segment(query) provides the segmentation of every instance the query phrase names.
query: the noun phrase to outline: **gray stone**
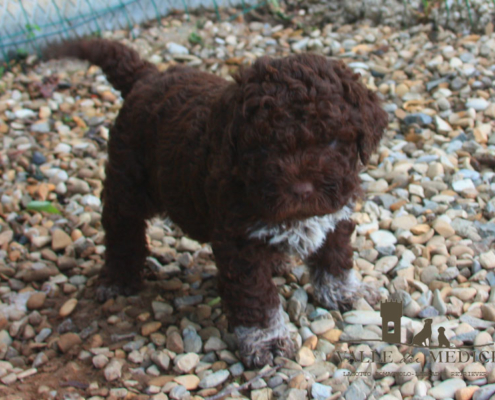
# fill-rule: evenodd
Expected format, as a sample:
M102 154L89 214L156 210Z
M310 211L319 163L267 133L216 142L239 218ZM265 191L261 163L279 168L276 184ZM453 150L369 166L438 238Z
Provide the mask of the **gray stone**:
M371 388L366 384L364 380L360 379L354 381L344 393L344 398L347 400L366 400L371 392Z
M227 344L224 342L219 338L215 336L211 336L204 345L204 351L206 352L223 350L227 348Z
M178 400L182 400L190 397L190 393L185 387L181 385L178 385L173 387L171 391L169 392L169 396L171 399Z
M301 389L291 388L286 391L282 397L282 399L287 400L306 400L307 398L307 393L306 391Z
M166 46L169 53L173 55L180 55L189 54L189 50L185 47L176 43L172 42L168 42Z
M439 275L439 279L448 282L454 280L459 275L459 271L457 267L449 267L443 272Z
M471 330L473 331L466 332L452 337L451 340L456 340L461 341L464 343L473 343L476 337L480 331L478 330Z
M187 328L183 330L184 351L187 353L191 352L192 353L201 353L202 345L202 340L201 338L194 329Z
M95 355L92 359L93 366L98 369L102 369L103 368L107 365L109 361L107 357L103 354L97 354L99 355Z
M450 88L455 91L457 91L463 88L467 83L465 79L466 78L456 77L451 81L450 86Z
M433 306L429 306L423 309L418 313L418 317L421 318L429 318L434 317L439 315L439 311L435 308Z
M44 352L41 352L37 354L33 362L33 365L31 365L35 368L37 368L47 363L48 362L48 358Z
M370 237L375 244L376 246L385 247L392 246L397 242L397 238L390 232L385 230L380 230L370 233ZM377 249L379 252L378 248Z
M228 378L230 374L228 370L220 370L218 371L213 373L205 377L200 381L199 385L202 389L211 388L218 386L225 382Z
M19 109L14 112L16 118L20 119L24 119L29 118L36 117L36 113L32 110L28 109Z
M188 354L181 355L175 358L174 362L175 362L176 367L179 371L183 373L187 373L197 366L200 360L198 355L195 353L186 353Z
M238 362L230 366L229 369L229 370L233 377L240 376L244 371L244 366L242 363Z
M486 100L482 98L470 98L466 103L466 108L472 108L476 110L477 111L483 111L488 107L490 103Z
M445 315L447 311L447 308L445 303L441 296L439 289L435 289L432 304L438 312L439 315Z
M311 394L314 399L319 400L325 400L332 395L332 387L328 386L318 383L314 383L311 388Z
M192 295L194 296L190 296L178 297L174 299L174 305L178 308L182 307L183 306L191 306L199 304L203 301L203 296L201 295Z
M33 132L43 133L47 133L50 132L50 125L48 121L41 121L31 125L30 130Z
M411 114L407 115L404 119L404 122L406 125L417 124L421 126L432 124L433 120L432 117L426 114L422 113L413 113L415 114Z
M294 292L291 298L288 303L287 311L292 321L297 321L301 315L305 312L308 300L308 296L305 290L301 288L297 288Z
M432 388L428 391L428 395L432 396L433 398L438 399L454 398L456 391L462 388L466 387L466 383L462 379L458 379L454 378L455 379L448 379L444 381L438 385Z
M183 252L184 251L192 252L193 253L200 250L202 248L201 244L197 242L186 237L182 237L177 245L177 251Z
M46 162L46 158L42 153L38 151L34 151L33 153L32 160L31 160L33 164L40 165L44 164Z
M454 229L458 235L463 236L461 237L466 237L474 241L478 241L482 239L481 238L478 233L476 228L474 222L460 218L456 218L452 221L451 225Z
M0 330L0 344L3 344L9 346L12 344L13 340L9 334L6 330L2 330L1 332Z
M133 351L134 350L138 350L143 347L146 341L143 339L138 339L138 340L127 342L129 343L124 344L123 349L124 351L129 352Z
M451 108L451 105L448 99L444 97L442 97L436 100L437 104L441 111L442 110L447 110Z
M157 301L153 301L152 304L152 308L154 313L155 319L159 320L164 317L173 313L173 307L169 304L163 302Z
M495 198L492 198L487 204L485 208L485 212L488 214L489 218L494 218L495 216ZM495 137L495 135L492 136Z
M304 50L308 45L308 43L310 39L307 37L296 42L291 45L292 50L296 52Z
M273 388L280 386L284 382L283 378L279 375L277 374L269 379L268 382L268 387Z
M112 381L116 380L120 378L122 374L122 360L112 359L105 368L104 373L104 375L107 381Z
M170 363L170 358L165 352L161 351L156 351L152 353L151 358L154 363L158 366L164 370L168 370Z
M477 390L474 394L472 398L474 400L489 400L495 393L495 384L489 384L491 385L486 385Z
M471 316L467 314L465 314L460 317L460 321L466 323L470 325L474 328L483 330L493 326L495 326L495 322L485 321L481 319L474 317Z

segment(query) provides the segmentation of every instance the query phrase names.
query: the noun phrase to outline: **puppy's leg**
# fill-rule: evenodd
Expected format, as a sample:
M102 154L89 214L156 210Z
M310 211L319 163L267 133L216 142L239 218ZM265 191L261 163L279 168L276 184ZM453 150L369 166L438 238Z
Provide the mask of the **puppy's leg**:
M323 306L329 309L339 309L342 311L350 310L354 301L363 297L372 305L376 303L380 300L380 295L377 289L369 285L361 283L352 269L353 263L352 259L353 251L350 242L350 238L354 229L355 224L350 221L340 221L334 231L329 232L323 245L305 261L310 268L315 297Z
M139 178L138 172L139 166L134 160L132 152L123 152L117 157L113 157L110 151L110 158L106 168L106 178L104 183L102 223L105 231L105 264L100 274L100 283L96 294L99 301L104 301L119 294L127 295L133 293L140 287L142 270L147 255L146 230L146 217L145 210L147 205L143 195L145 188Z
M284 320L284 313L282 309L276 288L271 278L272 268L282 262L284 257L275 250L264 245L250 242L241 246L229 241L213 243L213 248L219 272L219 290L230 324L238 338L240 355L245 365L249 367L262 367L273 362L274 357L279 356L289 357L293 355L294 347L289 335L289 331Z

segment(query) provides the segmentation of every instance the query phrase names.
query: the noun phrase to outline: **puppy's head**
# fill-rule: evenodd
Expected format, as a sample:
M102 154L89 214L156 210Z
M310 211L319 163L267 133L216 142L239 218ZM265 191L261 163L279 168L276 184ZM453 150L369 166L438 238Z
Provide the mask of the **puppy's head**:
M387 114L381 107L378 97L359 81L359 75L355 74L342 63L312 54L303 54L280 59L262 58L235 76L236 87L234 119L230 131L230 141L239 177L244 183L251 202L264 219L274 222L290 221L336 212L359 193L359 182L360 160L364 165L378 145L388 121Z

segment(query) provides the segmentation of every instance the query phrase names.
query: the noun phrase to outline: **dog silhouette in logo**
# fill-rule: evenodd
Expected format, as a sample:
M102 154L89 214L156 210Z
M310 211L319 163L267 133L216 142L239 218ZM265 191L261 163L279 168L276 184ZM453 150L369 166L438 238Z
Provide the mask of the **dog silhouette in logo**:
M431 326L432 322L432 319L425 319L424 322L424 326L422 330L417 334L414 337L411 344L419 346L425 346L425 347L429 346L431 342L432 330Z
M439 346L442 347L446 347L448 348L452 346L450 342L447 338L444 332L445 332L445 328L444 327L440 327L439 329L438 327L438 338Z

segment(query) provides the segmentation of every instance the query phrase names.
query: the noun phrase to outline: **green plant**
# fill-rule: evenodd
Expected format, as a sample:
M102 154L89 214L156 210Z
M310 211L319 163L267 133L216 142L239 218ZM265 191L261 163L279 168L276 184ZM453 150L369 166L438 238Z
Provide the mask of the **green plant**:
M279 3L278 0L268 0L267 2L271 13L283 20L286 21L291 21L293 17L289 16L283 12L282 8L281 8Z
M206 304L209 305L211 307L212 307L220 303L221 302L221 298L219 297L217 297L213 299L209 302Z
M471 8L469 0L465 0L465 4L467 8L468 12L469 22L470 20L471 27L473 26L473 22Z
M61 119L64 124L68 124L72 122L73 122L73 118L69 115L63 115Z
M202 44L203 42L203 38L196 32L191 32L191 33L188 38L189 42L192 44Z
M39 25L35 24L26 24L25 27L27 31L27 32L26 36L30 39L36 38L35 37L35 31L41 31Z
M29 210L33 211L44 212L52 214L56 214L60 215L61 214L59 210L52 204L48 201L32 201L27 204L26 209Z
M429 13L429 7L430 9L429 5L430 5L428 0L422 0L423 9L426 15L427 14Z
M196 29L200 30L203 29L207 21L207 20L203 18L199 18L196 22Z
M5 67L4 66L0 66L0 80L3 76L5 71Z
M15 58L17 61L26 59L29 53L28 52L25 48L18 48L17 50L16 48Z

